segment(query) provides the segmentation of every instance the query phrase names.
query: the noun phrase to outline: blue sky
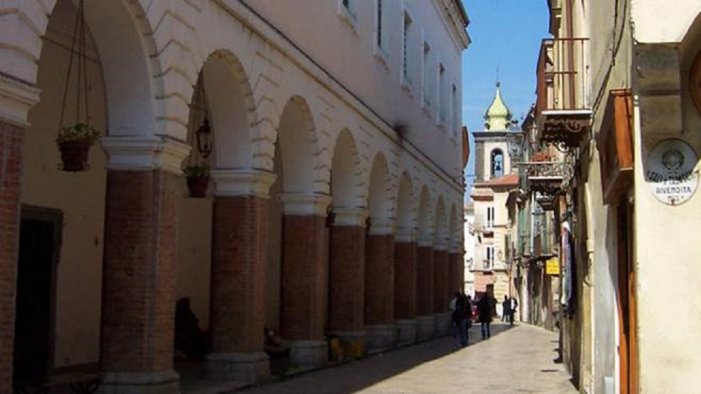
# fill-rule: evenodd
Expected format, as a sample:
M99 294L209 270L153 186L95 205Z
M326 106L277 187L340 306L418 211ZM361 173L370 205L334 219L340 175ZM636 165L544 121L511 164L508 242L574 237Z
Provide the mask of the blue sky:
M502 96L517 120L524 116L535 100L536 63L541 40L548 37L548 13L546 0L462 0L471 21L468 30L473 42L463 55L463 120L470 132L484 129L483 115L494 96L498 68L501 82ZM472 153L466 171L468 184L473 183L470 175L474 175L474 156Z

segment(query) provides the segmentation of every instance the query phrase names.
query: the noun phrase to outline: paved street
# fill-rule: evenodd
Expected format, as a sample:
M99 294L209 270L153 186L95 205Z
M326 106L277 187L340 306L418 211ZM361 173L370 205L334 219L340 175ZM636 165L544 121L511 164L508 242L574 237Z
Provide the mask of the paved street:
M284 381L247 389L246 393L431 393L576 393L563 366L552 361L556 358L557 335L548 331L525 325L519 325L509 329L506 325L497 324L493 328L492 338L486 341L479 340L479 327L473 327L470 331L470 346L460 349L452 337L437 339L419 345L397 350L340 366L291 378Z

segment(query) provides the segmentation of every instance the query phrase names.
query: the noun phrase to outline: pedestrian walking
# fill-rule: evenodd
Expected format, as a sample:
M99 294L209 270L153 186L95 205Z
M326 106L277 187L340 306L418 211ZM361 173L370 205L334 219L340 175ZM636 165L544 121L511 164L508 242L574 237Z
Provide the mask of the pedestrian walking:
M504 299L502 303L502 319L501 317L502 322L508 322L510 318L511 310L511 303L509 297L506 295L504 295Z
M517 311L518 303L517 299L514 297L512 297L511 300L510 319L510 325L514 326L513 325L516 311Z
M464 293L457 292L456 297L455 308L453 312L453 324L457 329L461 347L467 346L469 338L468 337L468 319L470 314L471 308L470 302Z
M488 339L491 335L490 328L492 316L493 303L489 293L484 293L477 303L478 308L479 320L481 328L482 339Z

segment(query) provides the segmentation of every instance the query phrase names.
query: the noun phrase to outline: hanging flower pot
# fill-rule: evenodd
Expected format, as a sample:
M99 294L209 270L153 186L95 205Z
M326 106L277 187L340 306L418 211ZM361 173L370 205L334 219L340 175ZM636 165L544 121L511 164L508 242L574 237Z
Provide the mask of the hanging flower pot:
M188 189L191 197L198 198L206 197L210 176L209 178L209 166L205 164L203 165L196 165L185 167L183 171L186 177Z
M62 127L57 140L57 144L61 153L62 165L61 167L63 171L72 172L79 172L88 169L88 157L89 149L99 136L99 131L95 128L83 123L77 123L75 124Z

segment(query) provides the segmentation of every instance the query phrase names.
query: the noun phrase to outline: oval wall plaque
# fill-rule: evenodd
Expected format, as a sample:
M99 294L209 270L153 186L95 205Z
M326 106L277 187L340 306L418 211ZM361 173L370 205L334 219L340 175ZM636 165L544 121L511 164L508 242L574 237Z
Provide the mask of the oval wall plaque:
M659 142L648 154L647 166L645 177L655 197L663 203L670 205L678 205L687 201L695 194L698 185L699 173L695 168L698 158L692 147L684 141L679 139L669 139Z

